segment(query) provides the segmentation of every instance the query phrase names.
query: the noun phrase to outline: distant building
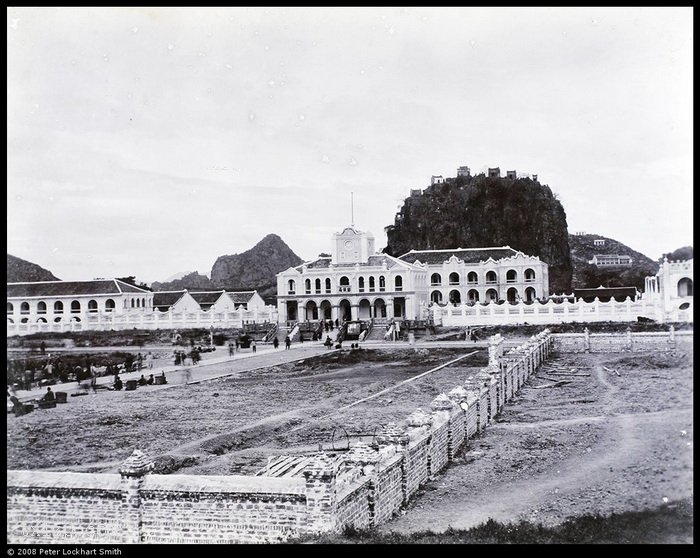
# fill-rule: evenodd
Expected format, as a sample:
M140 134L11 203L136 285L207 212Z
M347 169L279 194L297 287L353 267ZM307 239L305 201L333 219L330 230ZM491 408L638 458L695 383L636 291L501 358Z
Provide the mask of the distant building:
M580 298L587 302L593 302L597 298L599 302L607 302L613 299L618 302L623 302L629 297L632 302L636 301L640 294L635 287L605 287L601 286L597 288L588 288L574 289L574 297L577 302Z
M488 168L488 177L499 177L499 179L501 175L499 166L495 168Z
M598 246L598 247L606 245L605 244L605 239L595 239L594 242L594 246Z
M509 179L513 179L513 180L517 178L517 174L515 170L511 170L513 171L507 171L507 173L506 177Z
M445 179L440 175L433 175L431 178L431 185L440 184L440 183L444 183Z
M631 257L626 255L597 254L587 263L600 267L611 266L625 266L630 265L634 262Z
M410 196L419 196L422 194L422 190L420 189L411 189L410 192Z
M457 176L460 177L469 177L470 175L470 168L467 166L460 166L457 170Z

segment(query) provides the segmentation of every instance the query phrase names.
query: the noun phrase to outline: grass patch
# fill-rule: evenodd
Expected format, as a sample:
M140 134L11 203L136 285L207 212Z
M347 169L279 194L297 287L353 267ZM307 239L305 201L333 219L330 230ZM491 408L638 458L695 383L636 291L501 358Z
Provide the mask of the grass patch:
M425 531L404 534L393 532L385 533L374 530L356 529L348 526L341 534L326 534L315 537L304 537L287 541L289 544L306 543L329 544L602 544L693 543L693 507L692 498L664 505L656 509L633 512L618 513L605 517L599 515L570 518L559 526L549 527L524 521L506 524L491 519L469 530L448 529L441 533Z

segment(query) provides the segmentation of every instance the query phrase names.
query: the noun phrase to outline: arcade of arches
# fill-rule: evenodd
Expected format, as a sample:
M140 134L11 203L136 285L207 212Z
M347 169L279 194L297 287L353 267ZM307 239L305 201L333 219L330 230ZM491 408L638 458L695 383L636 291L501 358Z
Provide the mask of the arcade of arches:
M336 306L328 300L286 301L287 320L291 321L348 320L362 320L377 319L406 318L406 301L404 297L364 298L349 297L341 299Z

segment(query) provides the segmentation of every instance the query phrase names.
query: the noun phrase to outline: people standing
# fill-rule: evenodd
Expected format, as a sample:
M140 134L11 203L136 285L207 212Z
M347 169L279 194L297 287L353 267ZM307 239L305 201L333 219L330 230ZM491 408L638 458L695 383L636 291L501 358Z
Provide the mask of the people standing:
M255 353L256 353L256 344L255 340L252 340L251 342L252 352Z
M291 344L291 340L289 336L287 335L285 339L285 348L286 350L290 349Z
M279 345L279 341L276 335L273 340L273 346L276 350L277 349Z
M153 368L153 356L151 352L149 351L146 358L147 363L147 367L149 370Z
M234 347L233 343L229 343L229 356L232 357L234 356Z

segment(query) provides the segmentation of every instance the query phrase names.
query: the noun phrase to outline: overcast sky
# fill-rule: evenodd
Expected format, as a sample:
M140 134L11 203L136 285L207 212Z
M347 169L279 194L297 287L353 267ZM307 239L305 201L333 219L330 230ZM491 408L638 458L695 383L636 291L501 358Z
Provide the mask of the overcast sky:
M351 223L350 192L354 192L355 227L373 232L379 249L387 245L384 230L411 189L428 187L431 175L455 176L460 164L479 172L491 166L535 174L558 195L566 210L569 232L583 231L611 237L652 258L692 242L692 8L404 8L218 8L206 9L68 8L8 9L8 253L37 263L65 280L132 275L148 283L187 270L208 274L217 256L245 252L270 232L278 234L304 260L330 250L331 235Z

